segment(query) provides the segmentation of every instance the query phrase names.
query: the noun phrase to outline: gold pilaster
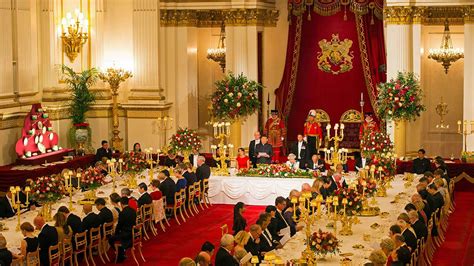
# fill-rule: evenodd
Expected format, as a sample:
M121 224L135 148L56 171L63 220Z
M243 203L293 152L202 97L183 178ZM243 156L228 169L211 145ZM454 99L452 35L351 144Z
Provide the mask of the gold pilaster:
M394 137L395 153L399 156L405 156L406 152L406 121L402 120L400 121L395 121L395 132Z

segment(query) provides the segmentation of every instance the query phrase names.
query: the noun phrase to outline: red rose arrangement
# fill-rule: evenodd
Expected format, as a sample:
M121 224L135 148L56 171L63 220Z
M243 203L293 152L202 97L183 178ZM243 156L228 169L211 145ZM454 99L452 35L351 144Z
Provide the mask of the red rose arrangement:
M315 178L319 177L319 171L309 171L298 169L294 169L285 164L271 164L269 165L260 165L256 168L243 169L239 169L237 176L243 176L266 177L290 178Z
M392 142L387 134L383 132L377 131L373 131L368 134L365 134L361 142L362 155L367 158L380 157L381 154L385 154L392 153L394 147Z
M126 152L121 155L122 160L123 158L124 166L123 170L124 172L135 173L137 174L143 171L147 168L147 164L145 158L145 153L135 152L131 151L133 152Z
M346 214L350 216L350 215L354 215L358 213L362 210L362 194L359 194L357 188L352 187L349 187L345 188L341 188L337 190L334 192L334 196L338 197L339 204L338 208L343 211L342 199L346 198L348 202L346 206Z
M40 202L53 202L61 199L65 191L62 176L58 175L39 177L36 181L31 183L31 192L33 198Z
M84 187L91 190L96 189L105 184L104 177L102 173L100 168L96 167L90 167L83 171L83 172L81 176L81 187Z
M341 251L339 249L340 244L339 241L333 233L327 232L323 232L320 228L318 231L313 233L311 237L311 250L315 252L318 255L326 255L329 253L335 254Z
M357 192L362 195L363 193L365 196L366 197L371 197L376 193L377 189L377 183L375 179L371 178L366 178L368 179L359 179L357 183ZM365 191L364 189L365 187Z
M191 129L185 128L178 128L177 132L171 138L170 147L175 151L190 151L194 149L199 150L201 147L201 140L196 131Z

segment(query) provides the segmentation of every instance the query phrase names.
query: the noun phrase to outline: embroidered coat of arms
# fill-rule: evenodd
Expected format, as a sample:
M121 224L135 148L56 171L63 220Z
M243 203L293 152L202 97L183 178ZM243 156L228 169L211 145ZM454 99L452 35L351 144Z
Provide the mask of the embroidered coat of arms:
M353 67L352 63L353 55L353 51L350 50L354 41L347 39L340 41L339 34L332 34L332 38L329 42L327 39L323 39L318 43L321 50L318 54L317 58L318 60L318 67L321 71L334 74L335 75L346 72L350 71Z

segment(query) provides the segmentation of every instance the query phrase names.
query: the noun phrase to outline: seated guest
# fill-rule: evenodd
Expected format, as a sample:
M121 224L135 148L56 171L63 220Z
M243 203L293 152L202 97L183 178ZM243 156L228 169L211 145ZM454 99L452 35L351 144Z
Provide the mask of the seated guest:
M60 212L64 214L66 218L66 223L72 230L73 234L84 232L83 231L82 223L80 217L70 212L68 208L64 206L62 206L58 208L58 212Z
M443 171L443 177L447 177L448 175L448 170L447 166L442 157L438 156L434 159L435 169L439 169ZM448 180L447 180L448 182L449 184L449 180ZM449 179L449 176L448 178Z
M85 215L83 219L82 220L82 228L85 230L90 231L91 228L95 228L100 226L101 222L101 221L98 215L93 212L92 205L90 204L87 204L83 205L83 212Z
M272 145L269 144L267 136L262 136L260 140L260 143L256 145L255 151L257 159L257 164L270 164L272 163L273 149Z
M322 186L322 181L319 179L315 179L310 189L311 190L312 198L312 199L316 199L316 197L320 194L321 194L320 190Z
M324 177L324 175L322 178L323 182L321 187L320 189L320 193L323 197L325 199L329 196L331 196L332 195L334 191L331 186L332 184L332 179L328 177Z
M435 184L430 184L427 189L428 193L433 197L433 201L434 205L432 209L434 211L435 211L442 208L444 205L444 199L440 192L438 190Z
M38 249L38 245L39 245L38 239L34 234L34 228L32 224L28 222L24 222L20 225L20 229L22 234L25 238L21 241L20 252L17 257L19 257L26 258L27 254L33 252L34 252Z
M200 181L207 180L210 176L211 171L209 166L205 163L205 157L203 156L199 156L198 159L198 166L196 170L196 172L197 180Z
M245 249L245 244L246 246L250 238L250 234L248 232L244 231L240 231L235 235L234 239L235 243L234 252L234 256L238 262L239 261L247 254L247 251ZM238 257L237 255L238 251L240 253Z
M138 206L140 207L144 205L151 204L152 202L152 198L148 192L147 191L148 188L147 185L143 182L139 184L138 189L140 196L137 201L138 202Z
M393 240L389 238L386 238L381 241L380 246L381 250L383 251L387 258L387 265L391 265L392 260L391 255L391 254L395 248L395 244Z
M254 224L249 227L249 231L250 237L247 243L244 247L246 251L250 253L254 256L258 256L260 261L263 258L261 252L260 246L262 231L260 225L256 224Z
M14 207L14 199L12 199L12 193L9 191L8 190L5 196L0 198L0 218L8 218L13 217L16 213L16 211Z
M196 181L197 183L197 177L195 173L193 171L193 167L191 163L185 163L181 165L185 168L184 169L183 175L186 180L188 185L193 185Z
M371 159L363 156L358 152L356 154L355 152L356 162L356 166L355 164L356 171L359 171L365 168L365 167L370 165L371 161Z
M98 162L103 161L105 157L106 158L105 160L113 158L112 157L112 151L109 147L108 141L104 140L101 143L102 147L96 150L95 161Z
M252 167L255 168L257 167L257 160L256 147L259 143L260 145L260 140L261 136L259 131L255 131L257 132L254 132L254 139L250 141L249 146L249 157L252 164Z
M411 203L408 203L408 204L404 206L406 207L404 209L406 213L409 213L410 211L414 211L418 213L418 218L422 223L426 223L423 216L421 214L417 209L415 205Z
M250 161L249 157L245 154L245 150L243 148L239 148L238 151L238 156L236 157L237 165L237 169L246 169L250 168Z
M234 235L241 231L245 231L246 225L246 219L242 216L243 212L245 212L245 206L243 202L239 202L234 206L233 225L232 229Z
M275 206L271 205L270 205L266 207L265 212L270 214L271 218L270 224L267 227L267 229L270 233L273 239L277 240L278 239L279 239L277 230L278 224L278 222L276 218L276 214L277 210Z
M298 134L297 137L297 141L292 147L289 152L293 154L296 156L296 160L298 161L301 168L305 168L306 163L307 159L307 152L306 154L307 148L307 143L308 142L304 141L304 138L302 134Z
M125 197L129 198L129 201L128 206L137 211L138 207L138 203L136 199L132 196L131 197L132 191L128 188L122 188L121 191L121 197Z
M200 266L207 266L211 265L211 257L207 252L201 251L200 251L197 256L195 260L196 264Z
M413 159L413 173L418 174L423 174L426 172L431 171L431 163L429 159L425 158L425 153L426 153L424 149L419 149L418 152L418 159L417 157L414 161Z
M168 170L162 170L159 174L158 178L160 179L160 184L159 188L162 193L166 199L167 204L174 204L174 196L176 191L176 183L170 178L170 174Z
M175 172L175 177L177 178L176 187L176 191L180 191L182 189L186 189L187 185L187 182L183 175L184 168L185 168L183 164L182 167L177 167L174 172Z
M445 203L447 196L449 199L449 193L447 189L447 184L445 183L446 181L442 178L435 178L433 181L437 189L443 197L445 199Z
M40 252L39 250L40 262L41 265L49 266L49 249L50 247L58 244L58 234L55 228L47 224L42 216L35 217L33 222L36 228L39 232L38 237Z
M275 214L275 215L277 222L277 226L276 230L278 234L279 238L279 239L276 240L280 240L285 234L285 230L289 230L291 232L289 228L290 226L284 217L284 213L283 212L285 208L286 210L286 200L284 197L280 196L275 199L275 206L277 210Z
M343 176L344 172L347 172L347 165L344 165L340 163L336 165L335 174L339 174L339 175Z
M73 233L71 227L66 223L66 219L65 215L61 212L57 212L54 216L53 218L55 222L54 226L57 232L58 236L58 243L62 243L66 240L71 240L72 238Z
M293 215L294 211L293 210L293 206L291 206L287 208L284 213L284 217L287 223L289 224L290 228L290 236L294 236L298 230L299 232L303 227L303 225L298 225L296 221L294 220ZM297 217L300 212L300 211L298 207L295 208L297 208L296 213L297 211Z
M179 261L178 266L196 266L196 263L192 259L188 257L185 257L183 258Z
M404 266L410 263L411 255L411 253L409 249L405 243L402 235L397 234L395 237L395 246L397 247L392 253L392 266Z
M412 195L411 200L412 204L416 207L416 209L418 212L420 220L423 220L426 226L427 222L428 224L429 217L427 213L427 212L429 208L425 203L421 197L418 193L416 193Z
M288 161L286 163L287 166L294 170L295 170L299 169L300 165L299 167L299 161L296 160L296 155L291 153L288 156Z
M331 182L330 190L332 191L336 191L339 189L343 188L347 188L348 186L342 174L336 172L332 175Z
M133 227L136 223L136 211L128 205L129 203L129 197L122 197L120 201L122 209L121 213L119 215L118 221L115 230L115 234L109 238L109 243L113 248L116 241L120 241L121 245L118 251L118 257L117 262L123 262L125 259L125 249L129 248L132 244L132 237Z
M417 237L415 232L411 226L410 221L408 214L404 213L402 213L398 216L397 220L397 224L400 226L402 233L401 233L405 240L405 242L412 252L416 251L417 245Z
M121 199L120 195L117 193L113 193L109 196L111 204L113 207L112 211L114 216L114 220L115 222L118 218L118 216L121 211L120 199Z
M168 167L176 167L179 162L179 161L175 153L173 152L169 152L167 157L165 159L164 165Z
M262 233L260 237L260 251L263 252L267 252L272 250L278 248L282 247L279 242L279 241L275 239L274 240L272 235L268 229L268 226L271 222L271 216L269 213L263 212L265 213L261 213L256 223L257 224L261 227L262 231Z
M99 212L98 216L100 221L100 225L102 225L106 223L109 223L114 221L114 217L112 211L108 208L106 207L106 203L104 198L97 198L94 203L95 203L96 208Z
M318 170L321 172L327 171L326 170L326 168L324 160L323 160L319 154L316 154L312 155L311 159L307 164L307 169L314 170Z
M162 192L159 190L160 182L158 179L153 179L150 185L152 189L150 195L152 198L152 200L160 200L162 197Z
M422 221L419 218L418 213L416 210L412 210L408 212L408 214L411 226L415 232L416 234L417 239L421 239L426 238L428 234L428 230L426 224Z
M395 235L400 234L401 234L402 230L401 232L401 228L400 226L395 224L396 225L392 225L389 229L389 235L388 235L394 242L395 240Z
M370 253L369 258L368 258L371 263L370 265L377 266L385 266L387 262L387 257L385 253L381 250L375 250Z
M215 247L211 242L207 241L205 242L204 242L201 248L201 251L208 253L211 258L214 255Z
M239 266L239 263L231 254L234 248L234 238L232 235L228 234L224 234L221 238L220 243L220 247L216 255L215 262L215 266Z
M200 155L198 150L196 149L192 149L192 153L189 156L189 162L191 163L192 167L193 168L197 168L198 166L198 158Z
M142 152L141 147L142 146L138 143L135 143L133 146L133 152L136 153L140 153Z
M427 185L424 185L420 183L416 185L416 188L418 193L421 197L426 207L424 209L427 215L428 219L429 220L433 212L436 211L435 206L434 199L432 195L427 191Z
M6 238L2 235L0 235L0 265L5 266L11 265L13 259L13 255L7 248L7 243ZM49 261L48 264L49 266Z

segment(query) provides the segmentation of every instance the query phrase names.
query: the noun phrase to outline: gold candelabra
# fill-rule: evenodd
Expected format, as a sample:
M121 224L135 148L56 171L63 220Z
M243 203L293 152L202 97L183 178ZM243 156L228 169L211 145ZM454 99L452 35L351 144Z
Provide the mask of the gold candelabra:
M109 83L112 93L112 98L113 104L112 108L113 120L113 130L112 145L114 149L123 152L123 144L122 146L123 139L119 137L120 130L119 132L118 105L118 100L117 102L118 95L118 91L120 83L124 82L129 78L133 77L132 73L123 69L109 68L104 72L99 72L99 78L103 81Z
M167 145L166 144L167 136L167 131L171 129L173 126L173 118L167 115L160 115L157 119L156 123L158 131L164 132L162 133L164 134L163 141L163 146ZM161 143L161 141L158 142Z
M474 121L471 120L471 121L466 120L462 121L458 120L460 121L457 121L458 128L457 132L463 136L464 140L464 147L463 152L467 152L467 136L473 134L474 132ZM470 125L470 130L468 130L468 125ZM462 126L462 131L461 128L461 124Z
M234 160L233 151L234 146L230 142L229 144L227 140L230 135L230 122L217 122L213 124L213 133L214 139L216 139L220 142L216 145L211 145L211 151L213 155L214 160L219 162L217 170L216 169L216 174L221 175L225 175L223 176L229 175L227 164L227 160Z
M345 164L347 161L347 156L348 150L344 148L339 148L339 144L344 138L344 130L345 126L342 122L340 125L337 122L334 127L334 135L332 138L330 133L331 127L330 123L326 127L327 134L326 139L327 137L327 144L334 140L334 146L328 149L327 148L323 149L324 153L324 157L325 161L333 167L335 167L339 164Z
M64 173L65 185L67 191L69 195L69 209L72 211L76 210L75 209L73 206L73 199L72 201L73 191L74 189L72 185L72 180L73 172L71 171L67 171L69 172ZM78 189L79 189L80 182L79 184L80 177L80 173L77 174L78 185Z
M64 50L64 51L71 62L73 62L82 49L82 47L88 39L88 20L84 19L84 15L77 8L75 11L75 17L74 19L71 13L67 13L66 17L62 19L62 31L61 38Z
M440 116L440 123L436 125L436 128L443 129L449 129L449 124L445 125L444 122L444 118L448 113L449 112L447 103L443 101L443 97L441 97L440 101L436 107L435 109L437 114Z
M369 175L369 171L370 169L367 165L366 168L360 170L359 173L359 178L361 179L362 191L362 195L361 199L362 205L362 210L361 210L359 215L364 216L375 216L379 214L381 208L377 207L378 202L375 200L375 195L372 196L372 200L369 205L368 197L367 196L365 192L366 190L367 184L367 180L369 180L369 182L373 182L374 178L374 175L375 171L370 171L370 177ZM355 190L357 189L356 184L353 183L351 186ZM379 189L379 187L376 188Z
M144 150L145 152L145 159L147 163L148 163L150 167L149 174L150 182L152 182L154 178L154 167L153 152L153 148L150 147L150 148ZM157 149L158 159L159 161L159 151L161 150ZM158 165L158 160L157 163Z
M112 178L112 182L113 188L112 193L115 193L116 191L116 178L122 174L123 164L123 159L120 158L118 161L113 158L113 159L107 161L108 172Z
M17 223L16 230L17 232L20 231L21 218L20 213L21 215L21 209L20 192L21 190L19 186L14 187L13 185L11 188L10 186L10 191L12 195L11 202L13 210L14 209L16 209L17 219ZM28 200L28 195L27 197L27 202Z

